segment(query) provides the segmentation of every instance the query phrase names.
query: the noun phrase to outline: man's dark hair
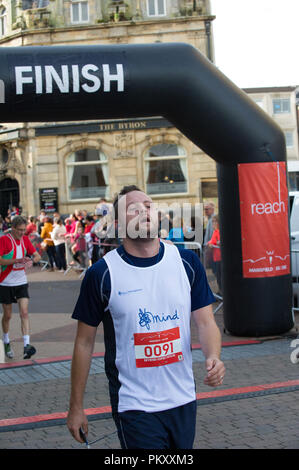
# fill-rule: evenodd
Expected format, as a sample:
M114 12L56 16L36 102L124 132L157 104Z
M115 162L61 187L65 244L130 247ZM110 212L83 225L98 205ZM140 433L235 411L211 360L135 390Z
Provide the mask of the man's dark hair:
M115 197L113 203L114 212L114 216L117 221L118 218L118 202L121 197L133 191L142 191L140 188L135 185L127 185L126 187L125 185Z

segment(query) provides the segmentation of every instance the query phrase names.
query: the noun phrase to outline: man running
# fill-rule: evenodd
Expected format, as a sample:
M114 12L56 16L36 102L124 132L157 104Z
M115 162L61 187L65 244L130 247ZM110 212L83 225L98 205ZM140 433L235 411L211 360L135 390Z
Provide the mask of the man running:
M87 271L73 315L78 321L72 364L70 405L67 422L70 432L77 441L84 442L79 432L81 427L87 436L88 425L83 406L83 399L94 345L97 326L103 320L105 345L105 368L108 379L112 411L122 448L161 449L191 449L194 443L196 415L196 396L192 365L190 321L191 312L196 323L203 352L206 358L206 375L204 383L213 387L222 384L226 368L220 359L221 337L211 307L214 297L208 285L205 273L197 255L190 250L178 250L174 245L162 242L157 238L158 224L154 216L152 200L136 187L124 187L114 204L116 218L121 232L124 224L126 229L123 245L107 254Z
M9 333L9 325L12 315L12 303L18 303L19 310L21 321L21 327L24 343L24 353L23 358L28 359L37 351L30 343L30 331L28 311L28 300L29 298L27 277L24 269L31 266L32 262L29 256L32 256L33 262L37 263L40 259L40 256L25 234L27 222L25 218L21 216L15 216L12 221L11 232L0 237L0 302L3 308L2 326L5 355L10 359L15 356L10 344Z

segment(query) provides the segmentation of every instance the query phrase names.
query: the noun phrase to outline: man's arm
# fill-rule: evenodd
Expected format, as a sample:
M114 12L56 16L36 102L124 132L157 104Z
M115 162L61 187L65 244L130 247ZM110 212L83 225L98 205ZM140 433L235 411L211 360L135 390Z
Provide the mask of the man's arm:
M84 442L79 435L79 430L81 425L86 435L88 434L88 422L84 412L83 403L84 394L88 377L91 361L95 341L95 337L97 328L88 325L82 322L78 321L77 330L72 360L71 377L71 392L69 409L67 421L67 425L70 432L78 442Z
M0 266L9 266L18 263L18 264L22 264L28 267L29 262L31 261L29 257L26 256L21 258L5 259L0 256ZM41 258L37 251L35 251L32 256L33 256L33 259L34 263L38 263L38 260L39 262Z
M15 264L16 262L23 263L25 261L25 257L20 258L16 259L16 258L11 259L7 259L3 258L0 255L0 265L3 266L9 266Z
M40 254L36 251L32 254L32 258L34 263L38 263L41 259L41 258Z
M29 260L31 261L31 258L28 257L32 257L32 261L35 263L37 263L40 261L41 257L37 250L36 251L36 247L33 245L28 236L24 236L23 239L27 253L27 255L24 259L27 265L27 267L30 267Z
M225 367L220 358L221 352L221 334L215 320L211 305L208 305L192 312L198 331L201 347L206 359L206 366L207 374L204 380L205 385L214 386L221 385L225 372Z

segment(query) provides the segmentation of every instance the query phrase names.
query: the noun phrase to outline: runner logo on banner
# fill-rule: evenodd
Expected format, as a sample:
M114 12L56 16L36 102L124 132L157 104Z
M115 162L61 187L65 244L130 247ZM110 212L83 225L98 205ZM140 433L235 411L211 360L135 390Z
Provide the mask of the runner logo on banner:
M286 181L286 166L285 162L255 163L238 164L238 170L240 205L242 246L243 278L257 278L278 276L290 273L290 250L288 216L288 191Z

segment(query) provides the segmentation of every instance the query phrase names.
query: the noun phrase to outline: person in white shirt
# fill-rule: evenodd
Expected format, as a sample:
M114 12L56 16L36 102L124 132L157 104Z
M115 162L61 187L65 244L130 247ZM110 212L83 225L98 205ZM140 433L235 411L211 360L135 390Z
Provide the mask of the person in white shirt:
M204 265L205 269L211 268L213 271L214 267L214 264L211 250L208 247L208 243L210 240L212 236L214 230L213 227L213 217L215 209L215 206L213 202L206 202L204 205L204 215L208 218L207 223L204 235L203 251Z
M56 258L58 265L57 267L60 272L64 272L67 268L66 265L65 244L65 240L66 228L63 223L62 219L58 217L54 217L54 225L53 230L51 233L51 237L54 243L56 252Z

